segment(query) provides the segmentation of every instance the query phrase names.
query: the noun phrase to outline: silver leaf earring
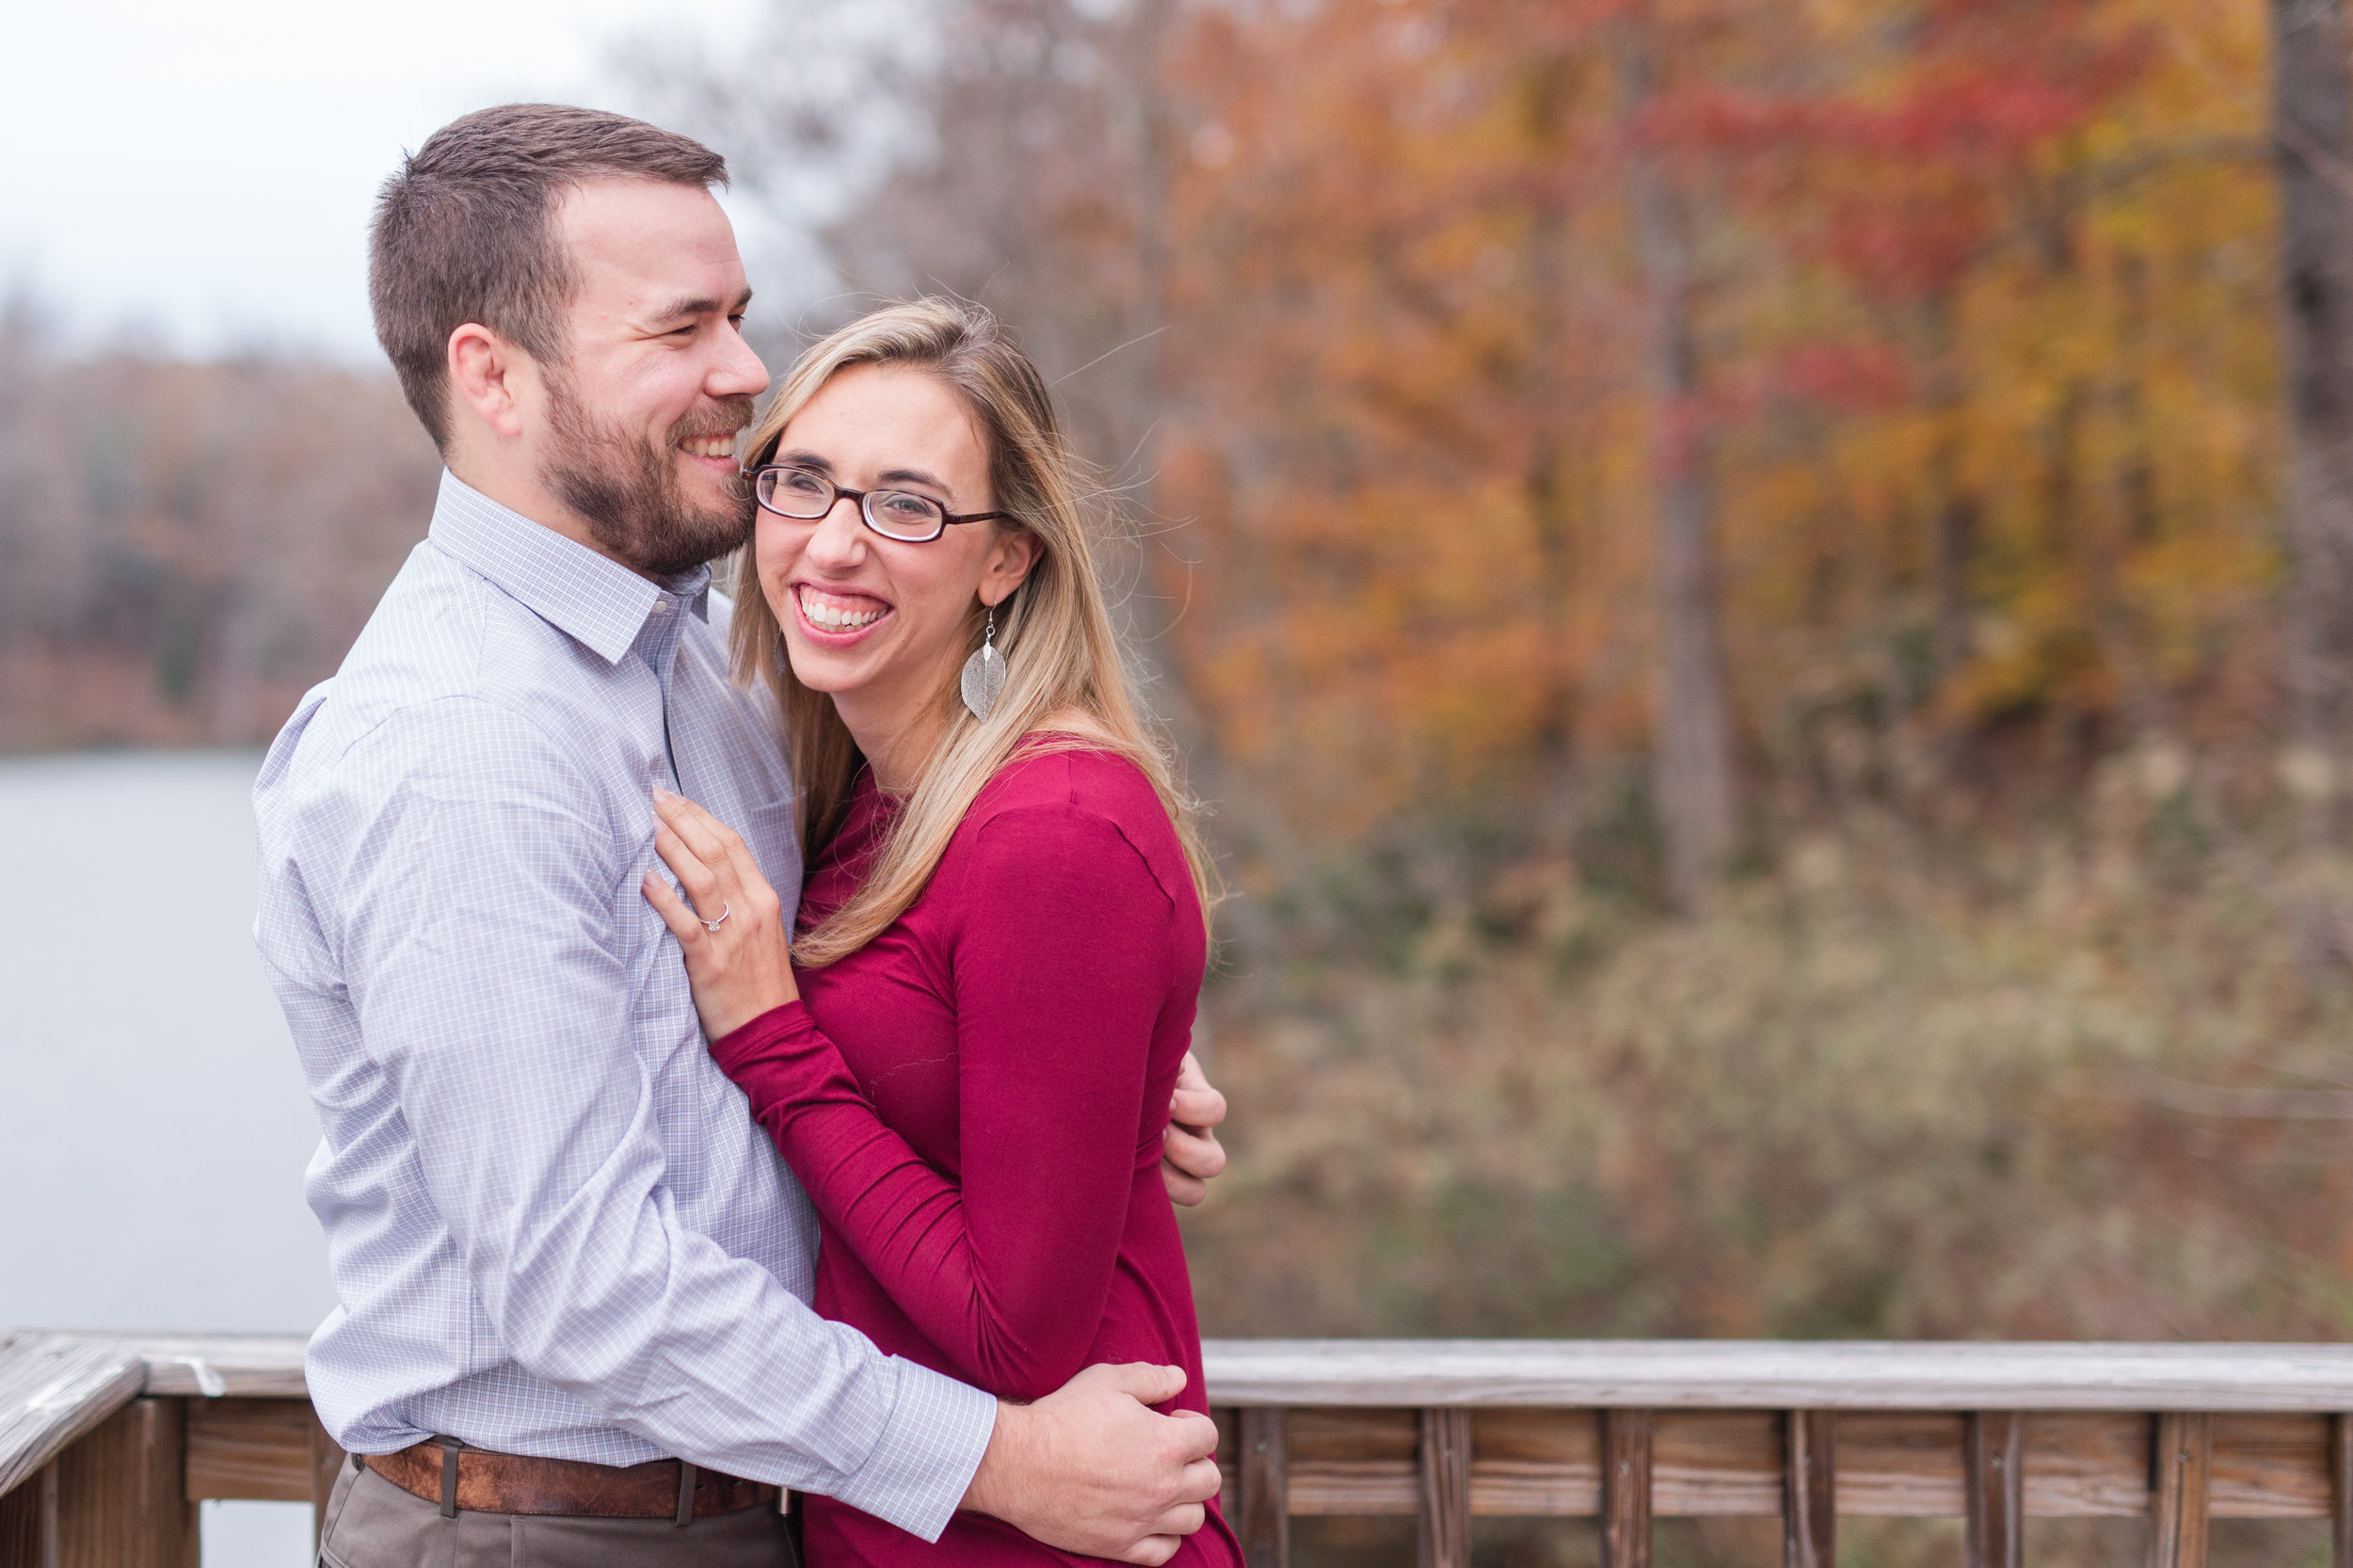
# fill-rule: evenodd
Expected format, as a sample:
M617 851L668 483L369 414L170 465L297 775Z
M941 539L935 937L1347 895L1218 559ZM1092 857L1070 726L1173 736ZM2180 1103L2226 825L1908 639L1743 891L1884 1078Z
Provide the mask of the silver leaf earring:
M961 696L965 706L979 720L985 722L989 717L1004 687L1007 675L1007 660L994 648L994 606L987 609L987 621L984 646L968 657L961 671Z

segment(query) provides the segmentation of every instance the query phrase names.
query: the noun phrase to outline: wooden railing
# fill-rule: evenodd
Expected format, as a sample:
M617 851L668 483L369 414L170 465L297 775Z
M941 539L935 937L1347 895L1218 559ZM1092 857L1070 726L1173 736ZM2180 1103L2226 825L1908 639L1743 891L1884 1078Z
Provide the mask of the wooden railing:
M2329 1518L2335 1568L2353 1564L2353 1347L1667 1342L1225 1340L1205 1347L1209 1397L1223 1430L1226 1508L1255 1566L1286 1561L1289 1519L1306 1514L1417 1515L1423 1564L1466 1568L1473 1515L1599 1517L1605 1568L1648 1568L1653 1518L1684 1515L1776 1515L1783 1520L1785 1568L1833 1568L1837 1515L1964 1516L1971 1568L2021 1568L2025 1516L2146 1516L2150 1568L2203 1568L2210 1517ZM304 1397L299 1339L21 1333L0 1336L0 1566L195 1568L197 1502L209 1497L323 1502L342 1458Z

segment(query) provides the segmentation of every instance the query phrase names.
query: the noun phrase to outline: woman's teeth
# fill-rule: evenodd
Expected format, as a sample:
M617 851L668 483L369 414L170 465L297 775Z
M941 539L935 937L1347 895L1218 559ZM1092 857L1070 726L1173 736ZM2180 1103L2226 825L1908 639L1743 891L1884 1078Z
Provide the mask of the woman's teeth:
M691 437L679 441L680 448L692 456L718 458L733 457L736 440L734 434Z
M800 590L799 600L804 615L813 626L828 630L855 630L871 624L881 616L887 607L871 600L849 601L840 600L804 588Z

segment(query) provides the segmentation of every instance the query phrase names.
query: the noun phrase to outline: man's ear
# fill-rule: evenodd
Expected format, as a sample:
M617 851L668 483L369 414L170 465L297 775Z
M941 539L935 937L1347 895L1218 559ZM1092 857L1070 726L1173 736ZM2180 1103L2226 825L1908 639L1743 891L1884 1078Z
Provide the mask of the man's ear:
M454 412L468 410L497 436L512 439L523 430L521 399L533 371L529 356L488 328L471 321L455 328L446 344L446 362Z
M1033 530L1018 526L1001 529L984 568L979 591L983 602L993 607L1000 604L1020 586L1043 552L1042 541Z

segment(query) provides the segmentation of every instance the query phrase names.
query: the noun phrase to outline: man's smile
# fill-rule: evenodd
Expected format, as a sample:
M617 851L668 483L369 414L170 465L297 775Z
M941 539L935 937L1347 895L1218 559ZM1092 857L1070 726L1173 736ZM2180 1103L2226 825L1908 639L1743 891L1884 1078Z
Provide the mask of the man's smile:
M690 457L725 464L731 470L735 464L736 432L690 436L680 439L676 443L677 449Z

